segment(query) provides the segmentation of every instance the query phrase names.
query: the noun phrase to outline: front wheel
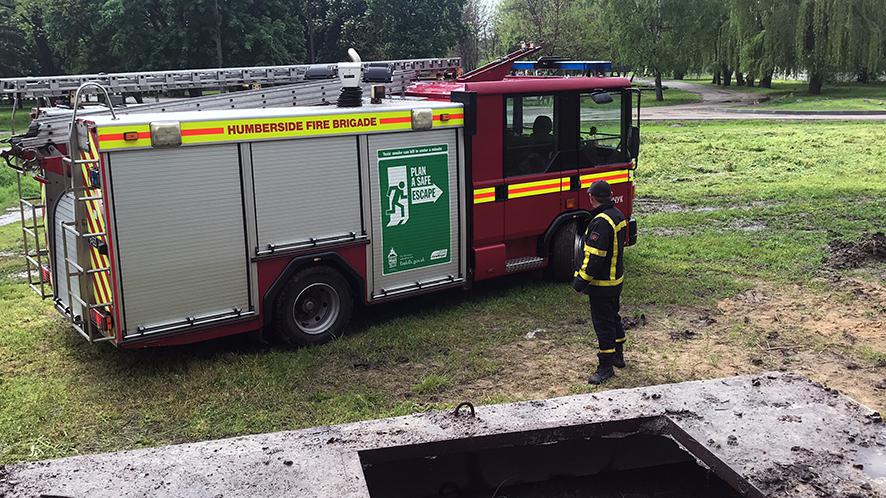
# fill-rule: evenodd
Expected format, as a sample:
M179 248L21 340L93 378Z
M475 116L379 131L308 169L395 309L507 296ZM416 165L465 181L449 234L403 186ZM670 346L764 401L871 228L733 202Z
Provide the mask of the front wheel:
M581 239L582 235L579 221L575 220L566 223L557 230L551 242L549 254L550 260L548 268L548 277L556 281L568 281L572 279L575 270L582 261L583 251Z
M350 320L354 304L351 289L345 278L336 270L326 267L311 267L298 272L290 280L277 299L274 319L277 336L284 342L290 345L312 345L324 343L340 335L344 330Z

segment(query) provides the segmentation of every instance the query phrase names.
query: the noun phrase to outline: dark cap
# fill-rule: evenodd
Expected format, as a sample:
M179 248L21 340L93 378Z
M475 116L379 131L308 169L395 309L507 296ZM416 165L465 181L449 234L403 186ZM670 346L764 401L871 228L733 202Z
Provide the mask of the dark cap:
M607 181L602 180L598 180L593 182L587 190L587 192L595 198L599 200L607 200L611 198L612 194L611 188Z

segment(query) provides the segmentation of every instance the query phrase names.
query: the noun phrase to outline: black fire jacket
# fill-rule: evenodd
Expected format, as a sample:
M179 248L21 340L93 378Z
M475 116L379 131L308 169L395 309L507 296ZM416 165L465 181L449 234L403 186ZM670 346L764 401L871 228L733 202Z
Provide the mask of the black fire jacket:
M624 277L623 257L626 235L626 222L624 216L611 201L598 207L592 211L592 218L583 236L583 261L574 274L573 286L576 290L589 295L610 296L620 294Z

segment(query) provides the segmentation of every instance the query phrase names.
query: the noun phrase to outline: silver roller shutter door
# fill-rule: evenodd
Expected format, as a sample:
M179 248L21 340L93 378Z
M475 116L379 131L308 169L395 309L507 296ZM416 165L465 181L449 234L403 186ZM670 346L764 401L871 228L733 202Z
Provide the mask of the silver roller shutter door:
M76 237L69 232L65 240L61 223L74 221L74 202L73 193L67 192L60 197L54 208L54 213L52 217L53 223L52 258L53 284L55 295L63 307L69 307L69 298L67 292L67 280L65 276L66 269L65 262L65 250L63 246L63 241L67 241L69 259L78 262L77 253ZM72 275L71 280L74 294L79 296L79 277ZM78 309L74 314L81 315L80 304L75 302Z
M362 235L358 149L356 137L316 138L255 143L251 145L255 199L258 248L259 253L267 251L270 243L275 246L304 243L314 239L344 238L351 234Z
M113 192L117 250L119 257L126 333L147 332L179 323L188 318L201 319L250 309L247 258L239 157L237 145L216 145L183 148L124 151L110 154L110 167Z

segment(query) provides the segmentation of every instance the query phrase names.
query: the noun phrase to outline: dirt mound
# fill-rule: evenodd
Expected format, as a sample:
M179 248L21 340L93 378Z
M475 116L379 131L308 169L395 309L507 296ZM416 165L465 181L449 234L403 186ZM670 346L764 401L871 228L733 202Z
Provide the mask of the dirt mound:
M850 242L838 239L833 240L828 243L828 255L825 260L826 264L835 269L848 269L860 267L868 261L886 261L886 236L882 231L873 233L865 233L858 242Z

